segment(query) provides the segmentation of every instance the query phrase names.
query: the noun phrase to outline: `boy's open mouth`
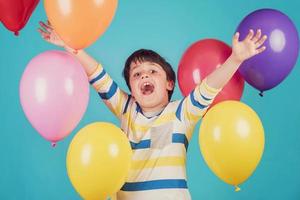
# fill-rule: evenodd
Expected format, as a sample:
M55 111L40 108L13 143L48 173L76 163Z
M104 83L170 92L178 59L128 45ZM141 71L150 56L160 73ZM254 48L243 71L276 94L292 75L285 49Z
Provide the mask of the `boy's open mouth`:
M141 87L141 91L143 95L148 95L153 93L154 89L154 85L152 83L146 82L144 83L143 83Z

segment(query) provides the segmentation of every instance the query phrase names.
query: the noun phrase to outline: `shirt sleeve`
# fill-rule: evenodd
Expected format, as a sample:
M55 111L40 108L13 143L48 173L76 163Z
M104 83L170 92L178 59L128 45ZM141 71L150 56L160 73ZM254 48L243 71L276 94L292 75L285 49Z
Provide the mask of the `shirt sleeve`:
M106 72L103 68L101 64L98 64L97 68L89 77L89 81L90 83L98 93L98 94L111 111L120 119L127 101L129 100L129 95L125 92L121 90L118 86Z
M186 125L187 131L187 137L190 138L193 131L195 125L202 117L206 112L217 95L221 90L222 89L216 89L211 87L206 83L206 79L204 79L190 94L180 101L176 111L176 117Z

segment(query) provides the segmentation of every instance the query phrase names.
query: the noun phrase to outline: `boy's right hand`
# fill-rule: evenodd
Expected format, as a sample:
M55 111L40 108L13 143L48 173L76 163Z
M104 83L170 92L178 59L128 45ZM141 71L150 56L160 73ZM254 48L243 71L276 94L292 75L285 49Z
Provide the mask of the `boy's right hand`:
M55 31L51 25L49 21L47 21L47 24L41 21L39 22L40 26L38 29L39 33L40 33L44 40L52 44L65 48L66 51L73 53L78 53L74 49L66 45L64 42Z
M40 26L38 29L39 33L40 33L44 40L52 44L63 47L65 46L65 43L63 41L54 30L51 25L49 21L47 21L47 24L41 21L39 22Z

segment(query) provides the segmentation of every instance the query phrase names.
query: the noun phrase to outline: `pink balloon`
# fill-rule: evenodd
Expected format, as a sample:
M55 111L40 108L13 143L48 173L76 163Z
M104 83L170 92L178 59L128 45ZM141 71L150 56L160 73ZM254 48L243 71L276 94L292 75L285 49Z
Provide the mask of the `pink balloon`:
M78 124L86 110L89 98L89 83L85 71L78 61L71 55L62 51L47 51L32 59L27 66L23 74L20 84L20 98L22 106L26 116L34 128L47 140L51 141L54 147L56 142L62 139L72 132L72 131Z

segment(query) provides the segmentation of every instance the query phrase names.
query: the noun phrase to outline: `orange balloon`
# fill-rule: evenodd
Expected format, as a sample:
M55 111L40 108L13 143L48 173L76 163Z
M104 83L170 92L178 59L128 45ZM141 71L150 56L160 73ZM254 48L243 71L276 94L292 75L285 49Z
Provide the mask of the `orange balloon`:
M114 16L117 7L118 1L116 0L45 0L44 3L45 8L48 19L56 32L67 45L76 50L85 48L95 42L99 36L103 34L110 24Z

